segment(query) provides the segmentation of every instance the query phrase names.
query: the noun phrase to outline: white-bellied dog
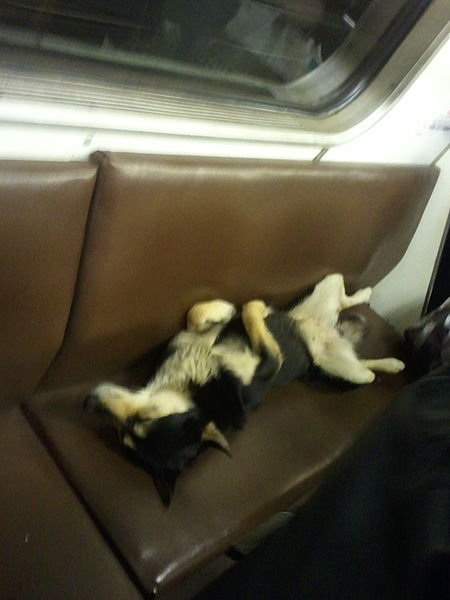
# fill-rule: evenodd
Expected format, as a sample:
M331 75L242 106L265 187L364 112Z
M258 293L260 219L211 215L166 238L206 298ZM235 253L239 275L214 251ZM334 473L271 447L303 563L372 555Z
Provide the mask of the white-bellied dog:
M341 310L370 301L371 289L365 288L348 297L342 274L331 274L317 284L311 293L286 311L267 306L262 300L253 300L244 305L240 314L234 305L224 300L214 300L195 304L187 314L187 328L178 334L167 344L167 356L155 374L144 388L132 390L110 383L103 383L91 391L84 403L86 410L110 417L119 428L121 441L151 472L164 504L170 504L176 478L186 465L198 454L205 443L212 443L229 454L229 445L223 433L230 429L243 426L248 412L259 405L264 395L269 389L306 374L313 368L333 377L355 384L368 384L375 380L375 371L397 373L405 367L404 363L396 358L359 359L354 347L366 330L365 320L359 316L340 317Z

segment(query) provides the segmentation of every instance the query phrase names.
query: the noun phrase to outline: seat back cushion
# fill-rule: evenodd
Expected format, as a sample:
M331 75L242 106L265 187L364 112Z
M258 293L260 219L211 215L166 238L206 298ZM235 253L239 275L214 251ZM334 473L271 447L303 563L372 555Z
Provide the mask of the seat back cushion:
M79 380L102 377L119 370L171 335L181 326L184 313L196 301L220 297L239 303L257 296L278 304L291 299L329 272L343 272L350 287L375 284L399 261L412 237L437 178L437 169L427 167L350 165L183 157L162 157L120 154L98 154L93 158L101 164L78 289L63 348L47 375L43 387L53 387Z
M0 341L0 404L17 401L28 396L51 363L62 341L73 296L87 216L95 180L96 168L88 163L67 163L0 161L0 311L2 323Z

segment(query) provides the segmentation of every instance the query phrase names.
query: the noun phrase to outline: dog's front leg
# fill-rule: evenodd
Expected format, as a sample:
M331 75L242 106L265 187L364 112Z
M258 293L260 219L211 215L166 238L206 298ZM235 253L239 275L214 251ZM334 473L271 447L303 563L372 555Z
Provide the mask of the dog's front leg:
M215 325L228 323L232 318L236 312L236 308L232 303L219 299L197 303L187 312L187 330L196 333L203 333L209 330Z
M351 344L344 338L335 336L314 347L310 348L314 364L319 367L328 374L359 385L371 383L375 380L375 375L371 369L370 364L366 364L357 357Z
M257 353L263 351L275 358L280 368L284 359L280 347L265 323L265 318L270 314L271 310L262 300L253 300L243 305L242 312L242 320L251 344L252 350Z

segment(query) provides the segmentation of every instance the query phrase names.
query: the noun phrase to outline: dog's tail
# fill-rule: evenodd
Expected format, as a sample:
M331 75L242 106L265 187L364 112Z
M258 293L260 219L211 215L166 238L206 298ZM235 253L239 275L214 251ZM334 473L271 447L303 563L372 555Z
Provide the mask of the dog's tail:
M242 321L250 341L252 350L262 355L267 355L273 357L277 364L279 369L283 362L284 358L278 343L268 328L265 322L265 318L270 314L271 309L261 300L253 300L243 305L242 311Z
M350 341L353 346L358 345L364 337L368 334L369 328L368 322L364 315L355 312L355 313L342 314L339 319L337 326L337 329L340 335Z

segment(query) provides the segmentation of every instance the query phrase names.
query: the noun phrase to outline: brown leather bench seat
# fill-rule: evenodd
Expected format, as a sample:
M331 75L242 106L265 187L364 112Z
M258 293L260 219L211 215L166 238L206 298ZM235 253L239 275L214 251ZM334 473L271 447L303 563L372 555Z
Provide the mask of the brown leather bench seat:
M97 170L87 163L49 163L2 161L0 165L0 518L0 598L4 600L74 600L86 598L135 600L142 597L109 546L21 412L18 403L28 398L49 366L61 344L72 300L87 217Z
M149 592L157 591L159 597L180 586L193 574L222 555L243 536L277 512L287 509L316 487L327 466L405 383L407 375L383 376L371 386L340 392L332 385L298 382L273 392L261 408L251 414L246 428L229 435L233 456L231 460L222 453L209 449L178 479L173 501L168 509L162 505L149 474L131 463L119 448L116 432L82 411L81 404L87 386L78 386L69 390L43 393L35 397L30 407L34 419L43 432L64 471L113 540L121 555ZM371 313L372 337L365 342L372 355L400 354L398 338L382 320Z
M85 598L128 600L137 600L142 597L134 584L75 494L70 488L17 406L0 407L0 519L1 523L0 544L0 593L2 600L24 599L43 600L78 600Z
M350 290L375 284L399 262L416 228L436 180L437 170L425 167L300 164L292 162L96 154L90 164L0 164L0 207L7 218L0 221L0 271L6 295L0 296L0 308L8 325L0 342L0 410L1 476L6 483L0 491L0 505L10 526L0 531L0 547L9 578L0 578L0 597L25 599L126 597L191 598L195 590L231 564L225 552L261 523L304 499L318 485L325 469L406 382L409 374L379 377L374 384L344 391L311 382L296 382L272 393L262 407L250 415L247 427L230 435L233 459L209 448L179 479L172 506L163 508L150 476L122 453L114 430L82 411L81 402L90 385L106 378L144 384L146 376L132 367L151 349L175 333L182 324L185 312L194 302L219 296L238 303L257 297L282 305L331 272L343 272ZM372 328L362 353L367 356L403 355L398 335L370 309L365 309ZM14 515L27 525L28 544L47 530L42 552L49 566L38 565L38 553L29 562L18 540L22 534ZM85 556L63 574L61 565L79 552ZM43 585L33 588L34 579L19 576L25 568ZM48 499L48 489L54 490L55 509Z

